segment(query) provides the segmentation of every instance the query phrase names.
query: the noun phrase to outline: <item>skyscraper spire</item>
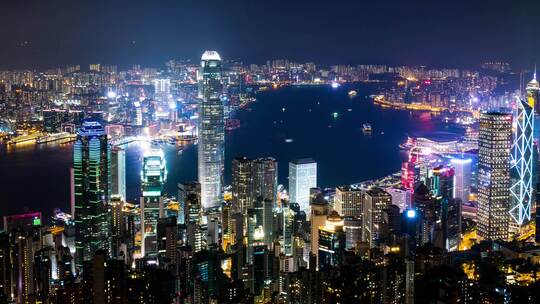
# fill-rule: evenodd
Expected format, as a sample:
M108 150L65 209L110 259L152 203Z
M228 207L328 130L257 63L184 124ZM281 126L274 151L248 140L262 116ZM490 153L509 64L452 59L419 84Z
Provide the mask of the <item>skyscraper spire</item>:
M540 89L540 85L537 80L536 77L536 65L535 63L533 75L533 79L527 84L526 89L527 91L532 90L538 90Z

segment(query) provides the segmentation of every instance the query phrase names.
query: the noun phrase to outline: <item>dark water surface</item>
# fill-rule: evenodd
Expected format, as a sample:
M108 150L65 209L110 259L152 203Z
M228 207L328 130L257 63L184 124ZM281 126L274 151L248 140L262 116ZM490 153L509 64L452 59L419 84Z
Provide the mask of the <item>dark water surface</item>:
M288 162L296 158L311 157L318 162L318 182L320 186L333 186L353 183L386 175L398 171L404 158L398 147L408 134L415 132L455 131L431 118L429 114L387 109L383 109L371 103L366 97L373 92L369 85L356 85L357 98L348 98L348 88L333 89L329 87L291 87L260 94L256 102L237 114L242 124L241 129L226 133L226 163L225 182L230 183L230 166L232 158L241 155L252 157L273 156L279 161L279 183L287 184ZM69 204L69 169L71 161L71 145L26 145L8 149L0 146L0 216L31 210L42 211L47 217L56 206L68 212ZM197 180L196 154L196 144L185 148L180 155L174 146L164 146L169 171L167 189L170 195L177 195L176 184L180 181ZM132 143L127 149L127 193L129 201L136 199L139 194L141 146ZM362 125L367 122L372 124L373 133L370 137L362 134Z

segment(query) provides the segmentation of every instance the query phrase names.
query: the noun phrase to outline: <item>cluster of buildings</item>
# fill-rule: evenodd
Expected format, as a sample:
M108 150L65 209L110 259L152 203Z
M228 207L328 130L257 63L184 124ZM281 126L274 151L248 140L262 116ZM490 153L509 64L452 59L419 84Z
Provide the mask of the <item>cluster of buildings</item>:
M39 212L5 217L0 237L0 302L15 303L402 303L427 302L495 303L521 300L538 301L540 250L533 225L537 192L538 142L534 127L540 87L534 78L512 113L490 111L479 114L477 151L454 151L453 146L435 156L412 149L396 180L325 188L317 184L317 163L312 159L299 159L288 163L288 188L278 184L278 160L265 155L254 159L239 155L231 162L232 185L224 185L224 135L230 95L243 102L246 83L301 82L306 79L357 80L374 72L399 74L405 77L461 77L458 70L433 70L363 66L337 66L318 71L315 65L276 60L263 66L234 64L224 73L219 53L207 50L196 69L191 62L167 62L168 72L176 75L175 81L160 77L159 71L136 68L124 74L113 67L91 65L91 73L80 73L77 67L48 72L38 77L27 73L0 74L2 81L33 83L3 94L18 94L55 90L73 98L56 101L63 109L41 109L46 129L55 131L70 126L75 128L71 174L71 211L57 213L47 225ZM168 172L166 155L157 147L147 149L142 156L140 180L141 196L137 202L126 202L125 152L118 140L129 134L179 132L196 120L198 143L198 180L177 183L177 197L169 197L165 188ZM36 113L31 106L14 121L32 126ZM111 78L124 80L121 86L110 88ZM13 103L25 109L25 103ZM152 78L152 86L144 83Z
M101 119L121 130L123 135L154 135L177 136L190 129L190 118L199 114L195 110L199 93L198 84L202 75L197 62L176 60L167 61L165 69L146 68L136 65L127 70L119 70L117 66L91 64L86 71L79 65L41 71L20 70L0 72L0 134L8 137L25 136L40 130L50 135L61 132L74 133L84 119L94 118ZM300 63L287 60L274 60L261 64L246 64L236 61L224 61L219 78L227 97L223 101L224 120L234 119L234 111L252 101L255 92L287 85L315 85L348 82L371 82L378 86L379 93L375 99L383 105L415 109L464 111L455 118L469 118L468 113L489 109L494 106L509 107L516 106L512 96L517 91L511 88L516 77L505 64L485 63L481 71L450 69L430 69L422 66L418 67L375 65L339 65L321 66L312 62ZM187 128L176 129L179 124Z

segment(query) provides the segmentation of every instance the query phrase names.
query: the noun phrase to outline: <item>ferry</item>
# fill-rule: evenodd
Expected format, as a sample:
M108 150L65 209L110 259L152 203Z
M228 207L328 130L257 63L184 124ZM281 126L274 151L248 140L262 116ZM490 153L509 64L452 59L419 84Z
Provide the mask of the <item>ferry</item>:
M39 144L47 143L49 142L62 141L66 142L73 141L75 140L77 136L76 134L72 134L68 132L61 132L59 133L55 133L43 136L41 136L36 139L36 143Z
M26 135L22 135L11 138L8 142L7 140L7 145L15 145L21 143L36 143L36 140L43 135L41 132L37 132Z
M357 96L357 91L353 90L351 90L348 92L348 96L351 98L353 98Z
M366 134L371 134L372 130L372 128L371 124L367 123L364 123L362 129L363 133Z

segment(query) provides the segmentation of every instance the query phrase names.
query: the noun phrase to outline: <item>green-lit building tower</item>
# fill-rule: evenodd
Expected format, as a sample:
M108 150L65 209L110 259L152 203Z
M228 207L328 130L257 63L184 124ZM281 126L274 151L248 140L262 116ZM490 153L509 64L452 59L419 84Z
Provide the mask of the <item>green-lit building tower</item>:
M76 265L81 270L83 262L92 259L95 252L100 249L108 249L109 232L110 232L107 214L107 204L110 186L110 167L111 151L104 128L98 121L85 121L78 131L77 139L73 148L73 188L76 234Z

